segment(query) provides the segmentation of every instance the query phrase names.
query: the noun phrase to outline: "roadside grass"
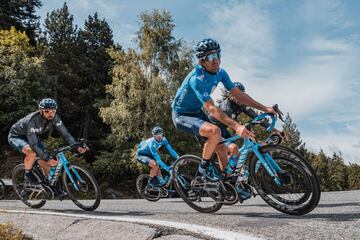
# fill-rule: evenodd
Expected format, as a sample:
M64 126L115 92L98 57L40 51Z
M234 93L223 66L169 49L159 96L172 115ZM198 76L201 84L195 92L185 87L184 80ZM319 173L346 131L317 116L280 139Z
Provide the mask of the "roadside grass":
M33 238L22 233L22 231L18 229L11 224L10 223L6 223L4 224L0 224L0 239L3 240L33 240Z

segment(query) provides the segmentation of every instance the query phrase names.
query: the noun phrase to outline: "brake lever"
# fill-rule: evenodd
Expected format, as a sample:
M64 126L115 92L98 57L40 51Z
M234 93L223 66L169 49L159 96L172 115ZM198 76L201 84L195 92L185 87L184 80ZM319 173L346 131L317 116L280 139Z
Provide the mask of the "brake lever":
M278 113L279 118L282 122L286 122L285 121L283 118L283 114L281 110L279 109L278 104L277 104L273 105L273 107L274 111Z

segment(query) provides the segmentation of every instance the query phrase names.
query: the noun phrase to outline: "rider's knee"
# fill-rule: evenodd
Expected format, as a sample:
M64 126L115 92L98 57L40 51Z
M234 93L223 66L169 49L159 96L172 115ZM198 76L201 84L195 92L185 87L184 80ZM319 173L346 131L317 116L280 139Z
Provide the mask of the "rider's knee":
M35 159L37 155L36 152L33 151L30 147L31 146L25 146L22 150L22 151L26 156L26 157L30 158L34 158Z
M228 152L232 155L237 155L239 150L238 146L235 144L230 144L228 147Z
M150 159L149 166L154 169L158 169L159 167L157 163L155 162L157 161L151 160Z

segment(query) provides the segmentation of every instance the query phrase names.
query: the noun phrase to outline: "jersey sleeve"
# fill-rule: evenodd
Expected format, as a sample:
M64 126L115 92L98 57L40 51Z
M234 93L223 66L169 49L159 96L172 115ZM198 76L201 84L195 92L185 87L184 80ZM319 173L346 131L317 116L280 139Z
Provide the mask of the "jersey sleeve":
M210 100L211 100L210 94L212 93L207 91L202 81L203 81L201 78L197 77L193 77L189 80L189 84L191 88L192 88L200 102L204 104L206 102Z
M34 121L32 120L29 121L27 132L27 139L30 146L32 150L34 150L39 158L43 160L49 160L50 158L50 156L44 151L39 146L39 141L38 137L36 133L36 125Z
M228 91L231 91L235 86L234 84L227 73L224 69L221 69L220 73L221 75L221 80L220 80Z
M162 161L160 156L158 152L155 148L154 149L153 143L152 141L149 147L152 154L155 160L159 165L162 169L168 170L168 168L166 164Z
M173 158L178 159L179 157L179 155L177 153L172 147L169 143L167 139L165 138L164 142L165 142L164 144L167 149Z
M58 115L56 115L53 123L56 129L59 133L65 140L69 145L76 143L75 139L72 136L68 131L67 128L66 128Z

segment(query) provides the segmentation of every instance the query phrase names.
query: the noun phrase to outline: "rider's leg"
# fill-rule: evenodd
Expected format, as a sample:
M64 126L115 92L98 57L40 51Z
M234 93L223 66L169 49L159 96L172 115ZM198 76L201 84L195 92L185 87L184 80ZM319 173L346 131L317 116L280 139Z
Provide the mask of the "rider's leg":
M236 144L232 143L230 143L227 148L228 157L229 159L233 156L238 157L239 155L239 148Z
M25 170L31 170L34 163L36 159L37 154L31 149L30 145L25 145L22 149L22 151L25 155L24 162Z
M158 172L160 171L158 164L157 165L156 161L151 159L149 163L149 167L151 168L150 173L151 174L149 174L151 178L156 177L154 176L158 176Z
M220 128L215 125L208 122L204 122L200 128L199 131L200 135L207 138L207 139L204 145L203 152L203 159L208 160L210 159L214 152L218 144L221 140L221 133ZM226 154L226 149L225 152Z
M219 160L220 169L221 171L225 171L226 165L227 167L228 159L226 148L226 145L224 144L220 144L216 147L215 151Z

